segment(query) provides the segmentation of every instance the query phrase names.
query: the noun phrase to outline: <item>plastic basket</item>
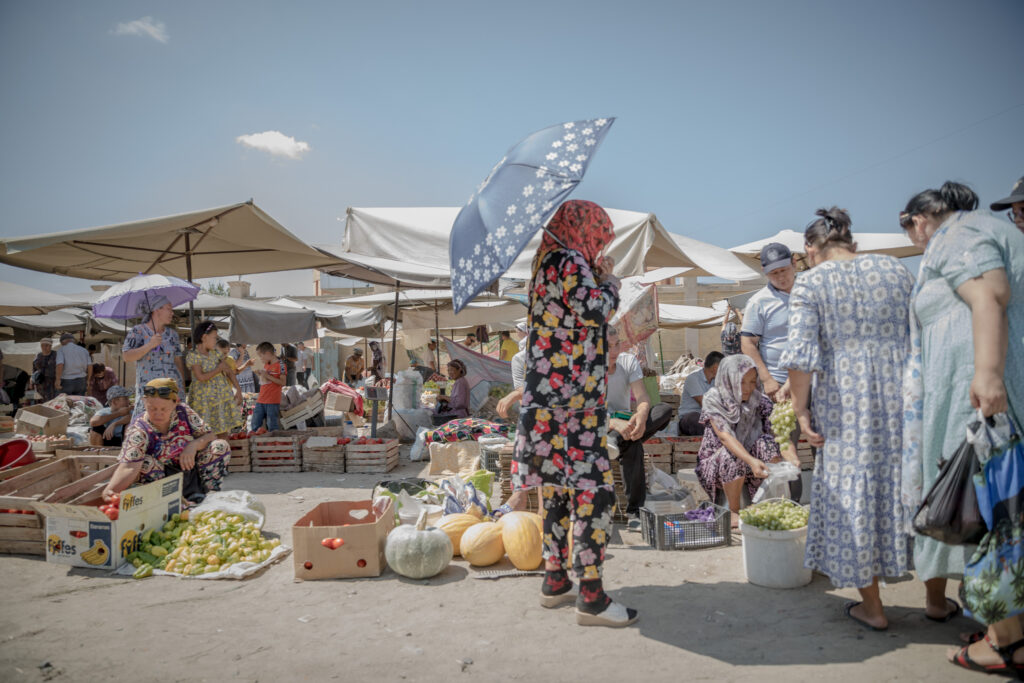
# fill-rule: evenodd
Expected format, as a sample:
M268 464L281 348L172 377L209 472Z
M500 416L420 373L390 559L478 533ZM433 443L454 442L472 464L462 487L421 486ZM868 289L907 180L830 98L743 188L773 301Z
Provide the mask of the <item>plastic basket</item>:
M690 521L678 502L672 501L650 502L640 509L640 514L643 536L651 546L661 550L680 550L701 549L731 545L731 513L729 509L706 502L701 504L700 509L709 507L715 510L714 521Z

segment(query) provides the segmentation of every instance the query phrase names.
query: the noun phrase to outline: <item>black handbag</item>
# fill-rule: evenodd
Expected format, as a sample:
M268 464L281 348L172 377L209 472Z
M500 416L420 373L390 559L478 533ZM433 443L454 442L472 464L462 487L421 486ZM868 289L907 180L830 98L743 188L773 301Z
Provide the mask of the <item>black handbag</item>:
M194 503L200 503L205 499L205 494L200 483L198 473L198 468L195 464L191 469L186 471L182 469L178 463L162 461L164 473L167 477L178 473L182 473L182 499L190 501Z
M949 459L939 462L940 470L939 475L925 496L913 519L913 527L918 533L951 545L977 544L988 530L980 511L974 485L973 476L980 471L979 461L972 445L966 439Z

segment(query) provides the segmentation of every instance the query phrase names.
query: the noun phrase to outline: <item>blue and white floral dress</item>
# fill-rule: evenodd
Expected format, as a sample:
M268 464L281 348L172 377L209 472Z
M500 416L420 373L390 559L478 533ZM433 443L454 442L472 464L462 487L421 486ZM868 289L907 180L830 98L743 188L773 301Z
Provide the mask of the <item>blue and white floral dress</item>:
M900 577L912 568L900 494L903 425L902 380L907 353L909 304L914 278L896 258L883 255L863 255L847 261L829 261L800 275L790 297L788 346L781 359L782 367L817 374L810 405L815 428L826 440L815 461L805 565L829 576L836 588L867 587L878 577Z

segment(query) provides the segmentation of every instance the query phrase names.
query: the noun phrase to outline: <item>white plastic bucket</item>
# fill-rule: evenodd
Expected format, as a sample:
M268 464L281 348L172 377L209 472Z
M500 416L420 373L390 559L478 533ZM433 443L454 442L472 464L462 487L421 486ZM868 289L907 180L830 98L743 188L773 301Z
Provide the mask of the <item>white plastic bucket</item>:
M745 573L748 582L764 587L785 589L802 587L812 581L812 570L804 567L804 560L808 528L775 531L759 529L745 524L741 521L739 527L743 538L742 549Z

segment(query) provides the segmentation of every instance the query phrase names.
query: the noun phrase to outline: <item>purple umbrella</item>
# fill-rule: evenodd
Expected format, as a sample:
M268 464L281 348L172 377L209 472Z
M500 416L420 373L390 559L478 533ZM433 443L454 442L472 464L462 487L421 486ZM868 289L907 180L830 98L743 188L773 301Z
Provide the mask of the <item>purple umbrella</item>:
M152 275L141 275L111 286L93 305L93 313L97 318L128 319L144 317L151 309L154 302L161 297L166 298L173 307L195 300L200 290L199 286L177 277L156 274Z

